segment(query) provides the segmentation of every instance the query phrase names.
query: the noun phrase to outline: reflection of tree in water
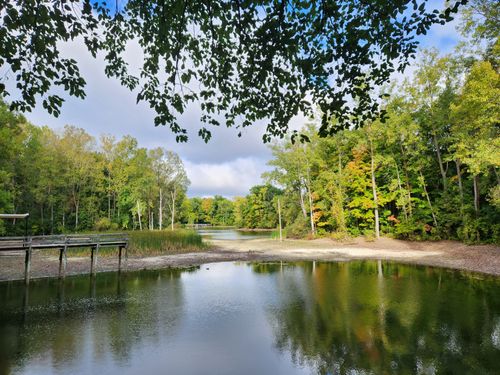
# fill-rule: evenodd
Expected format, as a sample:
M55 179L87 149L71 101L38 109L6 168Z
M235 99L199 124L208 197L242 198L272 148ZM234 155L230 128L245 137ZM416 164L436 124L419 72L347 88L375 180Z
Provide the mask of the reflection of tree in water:
M283 300L270 312L277 348L283 352L289 352L295 364L305 364L314 368L319 373L347 373L351 371L400 374L420 372L455 373L493 373L498 370L499 348L495 347L494 333L500 317L499 280L480 280L459 274L436 269L384 264L378 267L376 262L360 262L356 263L321 263L302 265L300 274L295 270L283 273L283 281L277 284Z
M114 273L100 274L95 278L95 286L88 276L66 278L64 282L53 280L35 281L30 287L28 312L22 313L22 302L24 287L20 284L0 284L0 299L4 305L0 313L0 373L9 373L13 365L19 365L26 359L32 357L51 358L54 370L61 366L65 368L73 362L81 361L82 349L86 347L92 348L91 356L97 360L102 356L112 353L114 361L125 363L134 349L143 345L152 346L164 337L173 334L182 316L183 310L183 298L180 276L183 271L173 270L144 271L118 275Z
M281 272L286 268L291 268L301 266L306 264L309 262L296 262L292 263L280 261L273 262L269 262L249 263L247 265L251 267L253 272L257 274L272 274L276 273Z

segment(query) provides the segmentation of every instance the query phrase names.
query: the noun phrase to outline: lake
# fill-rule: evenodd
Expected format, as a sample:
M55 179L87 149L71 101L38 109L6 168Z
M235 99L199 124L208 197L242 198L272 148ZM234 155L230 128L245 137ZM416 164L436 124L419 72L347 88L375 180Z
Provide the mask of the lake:
M98 274L93 280L87 275L66 278L64 282L53 279L33 280L28 290L19 282L0 282L0 374L212 374L426 374L443 373L500 374L500 279L435 268L411 266L383 262L367 261L346 263L310 262L288 263L217 263L186 270L165 270Z
M245 231L231 228L217 229L198 229L197 232L204 237L208 239L219 240L242 240L264 238L271 238L272 231Z

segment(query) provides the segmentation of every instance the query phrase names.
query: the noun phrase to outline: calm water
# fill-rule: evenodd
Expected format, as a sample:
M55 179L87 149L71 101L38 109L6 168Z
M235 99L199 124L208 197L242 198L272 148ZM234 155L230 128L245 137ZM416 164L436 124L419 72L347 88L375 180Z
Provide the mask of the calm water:
M198 229L197 232L203 236L210 239L219 240L240 240L262 238L270 238L272 233L271 231L243 231L235 229Z
M322 263L305 262L292 264L211 264L189 271L167 270L129 273L120 277L113 273L97 275L94 284L88 276L70 277L63 284L54 279L33 281L27 294L21 283L0 283L0 373L45 374L218 374L390 374L435 373L500 374L500 279L483 278L444 270L376 262Z

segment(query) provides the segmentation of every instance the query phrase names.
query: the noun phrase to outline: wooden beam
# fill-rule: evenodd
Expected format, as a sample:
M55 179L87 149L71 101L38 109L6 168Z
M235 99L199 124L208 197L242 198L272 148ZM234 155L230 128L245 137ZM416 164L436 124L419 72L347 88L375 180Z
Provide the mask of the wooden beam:
M119 251L119 255L118 253L119 258L118 263L118 272L122 271L121 270L122 260L122 253L123 247L121 246L118 247Z
M28 247L26 251L25 260L25 284L28 285L30 280L31 266L31 259L32 253L31 238L29 241Z
M97 270L97 258L100 247L119 247L119 270L123 267L127 267L128 254L127 251L129 239L126 234L106 234L104 235L60 235L40 236L18 237L0 237L0 251L25 251L25 283L29 284L31 269L31 260L33 250L59 249L59 277L64 279L67 265L67 249L78 247L91 247L91 274L95 274Z
M98 245L92 247L91 250L91 269L90 271L91 275L95 275L96 272L97 258L99 248L99 244L96 244Z
M125 270L127 270L128 266L128 242L127 242L124 248L125 250Z
M59 278L64 278L66 273L67 259L67 246L65 245L64 247L60 249L59 264Z

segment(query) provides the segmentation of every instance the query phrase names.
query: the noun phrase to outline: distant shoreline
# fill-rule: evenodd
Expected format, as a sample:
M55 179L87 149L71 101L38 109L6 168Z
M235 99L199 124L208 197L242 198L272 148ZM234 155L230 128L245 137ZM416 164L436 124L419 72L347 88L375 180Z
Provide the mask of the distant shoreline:
M272 232L277 229L258 228L235 228L235 230L243 232Z
M281 261L333 261L376 260L391 261L399 263L439 267L480 273L500 277L500 247L493 245L476 245L470 246L454 241L418 242L401 241L385 238L370 242L360 238L342 242L327 239L307 240L286 240L282 242L273 239L219 240L210 241L212 250L180 254L140 257L129 257L127 264L127 270L157 269L173 267L188 267L217 262L239 261L250 262ZM22 280L24 276L24 254L20 252L0 255L0 281ZM57 256L34 252L32 264L32 278L57 277L59 264ZM88 274L90 266L90 256L86 257L68 257L67 275ZM97 272L109 272L116 271L118 266L117 256L98 257Z

